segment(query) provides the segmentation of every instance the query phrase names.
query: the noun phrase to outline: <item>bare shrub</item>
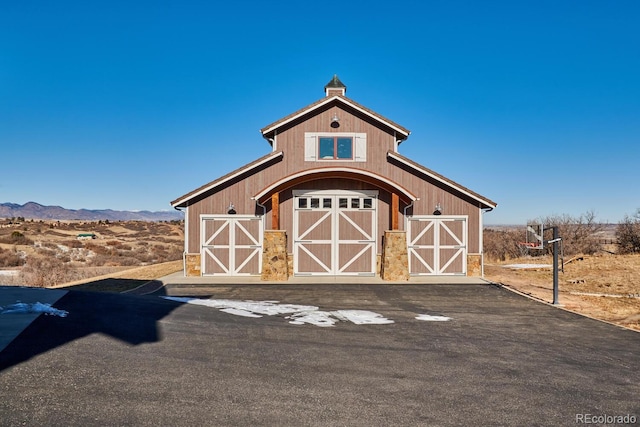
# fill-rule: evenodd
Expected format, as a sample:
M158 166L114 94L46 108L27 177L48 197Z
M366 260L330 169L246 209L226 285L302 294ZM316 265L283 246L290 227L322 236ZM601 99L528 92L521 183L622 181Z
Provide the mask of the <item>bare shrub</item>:
M172 247L168 254L166 261L170 261L181 260L183 257L183 252L182 248L178 247Z
M96 254L89 260L89 265L96 267L99 266L117 266L119 265L118 260L113 260L115 259L111 256L106 255L102 254Z
M640 252L640 210L639 208L632 217L625 215L624 219L619 223L616 229L616 235L618 242L618 246L619 252L623 254L636 253Z
M68 240L63 242L63 246L64 245L70 248L79 248L83 247L82 243L76 239L77 240Z
M135 251L135 257L139 260L144 263L148 263L152 261L153 261L153 257L152 253L145 248L141 247L136 250Z
M12 250L7 250L0 248L0 267L15 267L23 265L26 261L20 255L15 248Z
M604 229L603 225L597 222L595 213L592 210L577 217L565 214L548 216L531 222L539 222L543 224L546 229L552 226L557 226L559 235L562 239L562 249L565 255L570 256L581 254L593 254L601 249L601 245L596 234ZM551 235L545 233L545 240L551 239ZM550 244L546 252L551 253L552 247Z
M48 248L42 247L40 247L36 249L36 253L44 257L50 257L55 258L57 253L53 250Z
M488 229L484 230L483 238L484 246L484 254L489 260L496 261L503 261L520 257L526 255L526 248L520 243L525 241L525 231L524 228L521 230L500 230ZM182 252L178 251L178 253L173 255L178 259L182 256Z
M62 261L54 257L50 257L30 256L19 274L22 280L27 286L42 287L47 287L67 282L71 274L70 267Z
M17 245L32 245L33 241L27 237L22 233L18 231L13 231L10 236L8 236L2 240L5 243Z
M126 256L118 259L118 261L119 265L124 266L137 266L142 264L140 260L134 257Z
M104 246L90 242L85 243L85 248L92 251L93 252L98 255L115 256L117 256L117 249L110 247Z

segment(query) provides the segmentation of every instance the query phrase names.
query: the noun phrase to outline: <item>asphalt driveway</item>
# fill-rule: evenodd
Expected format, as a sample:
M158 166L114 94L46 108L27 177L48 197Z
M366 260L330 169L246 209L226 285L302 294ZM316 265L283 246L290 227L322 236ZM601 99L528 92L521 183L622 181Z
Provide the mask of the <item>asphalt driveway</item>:
M380 426L397 425L577 425L576 420L612 420L616 417L640 418L640 334L583 317L521 297L494 285L274 285L192 286L186 285L165 288L148 296L69 292L55 302L55 308L69 312L66 317L40 315L0 353L0 412L3 425L154 425ZM245 300L266 301L269 308L281 304L313 306L334 316L333 327L320 327L312 323L292 324L286 314L258 315L239 308L223 308ZM346 314L363 309L393 323L356 323ZM170 300L162 296L194 296L216 302L207 306Z

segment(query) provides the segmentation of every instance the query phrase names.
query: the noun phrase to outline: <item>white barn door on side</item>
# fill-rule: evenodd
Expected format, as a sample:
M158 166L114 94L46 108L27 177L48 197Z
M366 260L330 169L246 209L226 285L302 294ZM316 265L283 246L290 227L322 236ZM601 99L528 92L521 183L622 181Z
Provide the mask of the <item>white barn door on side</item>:
M466 275L467 271L467 216L415 216L407 218L407 234L410 274L415 275Z
M261 254L262 250L263 230L261 217L252 216L221 215L217 216L201 216L202 245L201 250L201 267L202 275L225 275L229 276L250 275L256 275L261 273L262 258Z

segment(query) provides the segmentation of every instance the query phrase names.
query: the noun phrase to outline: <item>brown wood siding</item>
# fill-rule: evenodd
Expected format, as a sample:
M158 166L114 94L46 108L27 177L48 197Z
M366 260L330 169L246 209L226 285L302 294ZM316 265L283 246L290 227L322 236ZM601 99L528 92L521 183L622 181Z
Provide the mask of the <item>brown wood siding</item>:
M292 124L276 136L276 149L284 152L283 160L260 168L251 175L239 177L220 188L214 194L204 195L198 200L191 202L189 207L188 252L195 253L200 252L200 214L226 214L228 205L233 202L237 214L263 215L262 209L250 198L277 180L300 171L326 166L336 166L367 170L390 179L419 197L408 214L429 215L433 213L436 204L441 203L443 215L468 215L468 253L480 253L480 230L478 230L480 210L478 202L459 194L452 194L446 186L396 162L387 160L387 152L394 147L394 136L389 130L365 120L364 116L355 110L349 111L341 106L331 104L307 120ZM304 140L305 132L348 133L367 133L367 162L337 161L326 161L304 162ZM379 190L378 215L378 253L381 252L381 235L391 227L389 211L392 196L386 191L358 181L332 178L299 184L296 189L320 190L325 189L356 190ZM292 252L293 211L292 192L290 188L280 193L280 229L288 231L288 251ZM271 229L271 201L267 200L264 204L268 210L264 219L266 228ZM399 208L399 228L404 229L403 210L407 204L401 201ZM340 120L340 128L331 128L331 120L336 113Z

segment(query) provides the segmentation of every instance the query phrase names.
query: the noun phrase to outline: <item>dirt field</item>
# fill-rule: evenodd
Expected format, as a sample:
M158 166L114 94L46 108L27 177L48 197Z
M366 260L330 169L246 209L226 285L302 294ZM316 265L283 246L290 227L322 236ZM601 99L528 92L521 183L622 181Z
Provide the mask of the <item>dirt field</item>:
M162 222L126 221L111 222L107 221L41 221L5 219L0 221L0 271L3 284L50 287L64 283L81 281L87 278L106 275L117 275L124 271L128 271L138 267L156 265L182 259L184 240L182 221Z
M565 260L564 273L559 271L559 303L565 308L586 315L640 331L640 255L603 255L579 257L571 260ZM549 303L553 303L553 294L552 257L525 258L485 265L485 275L487 279ZM548 266L528 269L509 267L517 264L543 264Z

